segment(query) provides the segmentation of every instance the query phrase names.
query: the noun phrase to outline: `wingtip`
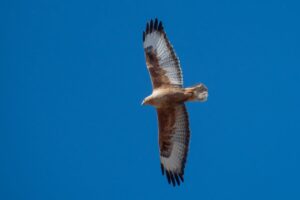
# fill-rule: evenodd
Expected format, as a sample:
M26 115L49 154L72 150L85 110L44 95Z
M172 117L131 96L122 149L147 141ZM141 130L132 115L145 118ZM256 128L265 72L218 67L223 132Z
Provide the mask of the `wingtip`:
M179 175L179 176L182 182L184 182L184 177L182 173L180 174Z
M150 34L153 30L153 20L151 18L150 23Z
M178 173L170 171L171 170L166 170L163 166L162 164L161 167L163 176L165 173L166 175L166 176L168 183L174 187L179 186L184 182L183 174L182 173Z
M149 23L147 21L146 28L146 34L150 33L149 32Z
M170 175L168 170L166 170L166 174L168 183L170 184L171 182Z
M152 19L146 23L146 30L145 30L143 35L147 36L146 35L148 34L154 32L152 31L157 31L162 32L163 30L163 25L162 21L158 20L157 16L154 20ZM144 39L144 36L143 37Z
M174 174L174 176L178 186L180 186L180 181L178 177L178 174Z
M145 32L143 30L143 41L145 41Z
M155 18L154 23L154 30L157 30L158 28L158 20L159 19Z
M161 162L161 170L163 176L164 174L164 170L165 172L163 164Z
M170 172L170 176L172 184L175 188L176 185L174 175L171 170Z
M158 31L163 31L163 25L161 20L158 25Z

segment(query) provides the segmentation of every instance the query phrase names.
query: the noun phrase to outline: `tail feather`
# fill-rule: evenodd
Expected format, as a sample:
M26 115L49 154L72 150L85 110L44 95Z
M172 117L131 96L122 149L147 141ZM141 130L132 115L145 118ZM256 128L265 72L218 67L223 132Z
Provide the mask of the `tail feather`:
M191 101L196 101L205 102L207 99L208 95L208 91L207 87L203 84L199 84L193 87L187 88L185 90L189 95L190 93L190 96L188 100Z

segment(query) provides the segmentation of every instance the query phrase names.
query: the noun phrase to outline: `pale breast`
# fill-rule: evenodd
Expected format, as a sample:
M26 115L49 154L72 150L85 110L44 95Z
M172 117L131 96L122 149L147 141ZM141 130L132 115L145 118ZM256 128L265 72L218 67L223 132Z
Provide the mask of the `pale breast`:
M183 89L181 88L160 88L153 90L151 97L153 100L153 102L154 106L159 107L164 107L176 104L181 103L187 100L188 96L187 98L186 96Z

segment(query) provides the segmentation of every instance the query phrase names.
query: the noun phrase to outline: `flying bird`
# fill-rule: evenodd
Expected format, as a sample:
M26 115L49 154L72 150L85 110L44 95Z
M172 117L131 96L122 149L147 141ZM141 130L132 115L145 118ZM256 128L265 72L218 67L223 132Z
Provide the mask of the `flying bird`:
M156 19L146 23L146 29L143 33L143 45L146 61L147 68L150 74L153 89L152 94L143 100L142 105L151 105L156 108L158 121L160 158L162 174L166 176L169 184L178 185L184 181L184 171L189 147L190 133L188 115L188 113L184 102L193 101L203 102L207 100L208 94L208 88L203 84L198 84L193 87L184 88L182 72L179 60L175 53L173 47L168 39L162 23Z

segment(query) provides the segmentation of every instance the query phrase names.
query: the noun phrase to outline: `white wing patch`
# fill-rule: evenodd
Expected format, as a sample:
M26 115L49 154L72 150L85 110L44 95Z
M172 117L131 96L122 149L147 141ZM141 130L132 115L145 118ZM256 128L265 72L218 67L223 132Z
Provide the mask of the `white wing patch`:
M148 49L154 50L155 53L160 67L166 72L166 76L167 76L171 84L179 85L182 86L183 84L182 71L181 69L179 60L174 51L172 46L168 40L164 31L160 31L152 27L154 30L151 29L150 33L146 33L144 40L143 46L146 52L147 52Z

